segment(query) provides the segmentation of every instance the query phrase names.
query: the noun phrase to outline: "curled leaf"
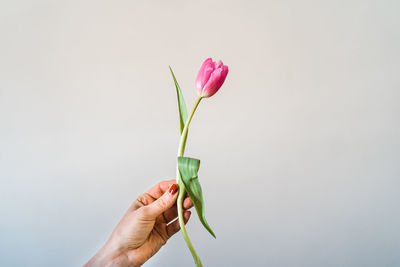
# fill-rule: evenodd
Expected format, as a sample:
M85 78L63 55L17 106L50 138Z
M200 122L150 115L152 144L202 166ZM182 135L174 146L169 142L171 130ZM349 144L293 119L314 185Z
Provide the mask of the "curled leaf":
M200 164L200 160L192 158L184 157L178 157L178 166L181 177L187 192L193 203L197 212L198 216L200 220L203 225L214 238L216 238L214 233L208 224L205 218L204 201L202 193L202 189L198 179L198 172Z

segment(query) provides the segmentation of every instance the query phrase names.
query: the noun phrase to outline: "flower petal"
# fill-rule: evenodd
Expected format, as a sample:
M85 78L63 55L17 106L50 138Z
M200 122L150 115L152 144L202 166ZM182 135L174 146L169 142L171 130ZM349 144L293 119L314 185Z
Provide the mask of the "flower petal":
M215 70L215 66L214 63L211 58L209 58L205 60L200 69L196 79L196 87L199 92L200 93L201 93L205 84L206 84L210 77L211 73Z

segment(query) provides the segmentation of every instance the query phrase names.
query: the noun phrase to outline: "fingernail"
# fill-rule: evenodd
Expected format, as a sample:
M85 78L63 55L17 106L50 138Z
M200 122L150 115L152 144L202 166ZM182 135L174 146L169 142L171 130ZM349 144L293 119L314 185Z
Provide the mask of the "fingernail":
M177 184L173 184L169 189L168 192L171 196L175 194L175 192L176 194L178 190L178 186Z

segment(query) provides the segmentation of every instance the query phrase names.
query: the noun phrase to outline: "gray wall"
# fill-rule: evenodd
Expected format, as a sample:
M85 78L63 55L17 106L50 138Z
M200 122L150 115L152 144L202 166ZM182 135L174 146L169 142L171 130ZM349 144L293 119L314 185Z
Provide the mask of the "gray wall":
M217 236L215 241L202 227L195 216L187 226L192 239L206 266L400 266L400 180L400 91L400 36L399 1L129 1L9 1L0 3L0 266L80 266L98 250L132 201L149 187L164 179L174 178L179 126L175 91L168 69L169 63L174 69L190 107L195 100L194 79L203 60L211 56L229 65L230 72L222 90L202 103L193 121L189 136L187 155L202 159L200 174L205 196L207 217ZM193 266L191 257L181 236L177 234L146 266Z

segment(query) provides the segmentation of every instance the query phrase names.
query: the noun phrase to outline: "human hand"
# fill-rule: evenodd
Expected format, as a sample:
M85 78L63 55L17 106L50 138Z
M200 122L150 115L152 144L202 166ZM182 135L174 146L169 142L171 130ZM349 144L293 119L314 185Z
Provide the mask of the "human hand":
M174 180L161 182L136 199L114 230L110 238L103 247L84 267L101 266L141 266L161 248L167 241L170 237L180 230L179 221L174 219L178 216L176 204L178 186ZM189 220L191 212L186 209L189 209L194 205L188 196L183 202L185 224Z

